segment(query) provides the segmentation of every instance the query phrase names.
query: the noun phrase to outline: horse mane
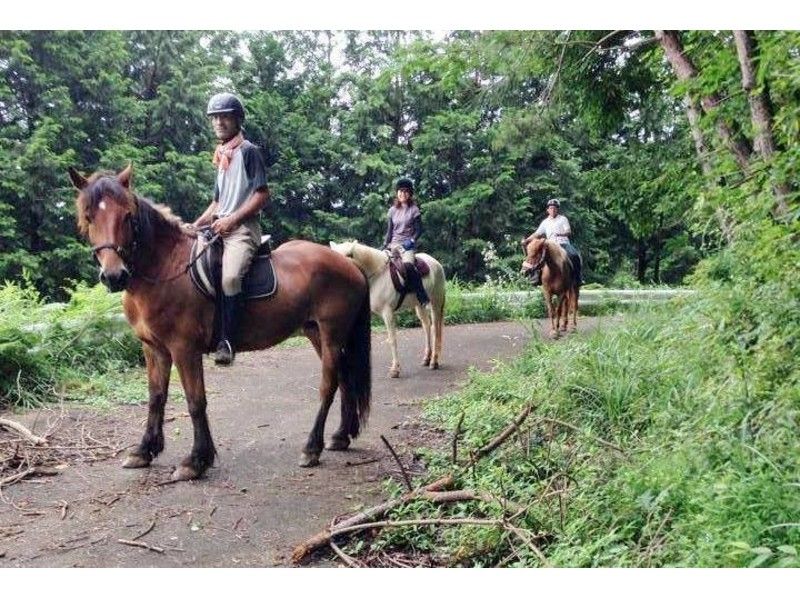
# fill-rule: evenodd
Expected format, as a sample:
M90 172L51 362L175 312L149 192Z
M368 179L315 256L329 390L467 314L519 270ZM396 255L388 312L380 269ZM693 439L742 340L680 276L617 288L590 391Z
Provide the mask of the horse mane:
M123 204L137 218L140 241L149 246L158 229L165 228L183 235L193 236L184 229L182 219L173 213L169 207L162 204L158 204L147 198L141 197L123 186L113 172L99 171L88 178L86 187L81 191L76 199L76 209L79 231L85 236L88 232L89 222L88 215L93 212L104 198L111 198Z
M358 241L353 241L353 249L354 247L353 257L355 260L355 252L359 250L360 256L357 261L361 261L365 255L370 262L363 265L370 269L374 269L384 264L388 259L385 253L379 249L374 248Z

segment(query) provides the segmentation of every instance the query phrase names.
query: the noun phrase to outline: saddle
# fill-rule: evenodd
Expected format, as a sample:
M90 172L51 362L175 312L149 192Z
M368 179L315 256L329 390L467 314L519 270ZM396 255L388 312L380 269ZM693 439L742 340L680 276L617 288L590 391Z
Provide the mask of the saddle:
M399 308L408 292L413 290L408 287L406 283L407 279L406 268L407 264L402 261L401 254L397 251L387 251L389 258L389 267L390 275L394 288L400 295L395 310ZM425 278L430 272L430 268L426 262L415 256L414 265L421 278Z
M190 259L191 266L189 270L190 279L201 294L214 302L221 294L221 273L223 244L219 238L212 242L213 236L208 230L199 234L192 247ZM272 296L277 291L277 280L271 260L271 235L262 235L261 243L242 282L242 299L247 300L260 299Z

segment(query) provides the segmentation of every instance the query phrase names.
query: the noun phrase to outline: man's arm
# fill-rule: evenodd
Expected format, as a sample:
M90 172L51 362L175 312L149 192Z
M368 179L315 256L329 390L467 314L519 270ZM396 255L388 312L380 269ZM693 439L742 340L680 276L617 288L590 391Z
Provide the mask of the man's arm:
M236 228L243 222L254 216L268 204L270 195L268 187L265 186L258 189L236 210L231 214L215 221L212 225L214 232L222 234L226 234Z
M193 227L198 228L211 224L213 216L218 209L218 202L215 200L213 200L208 207L200 217L196 219L192 225Z

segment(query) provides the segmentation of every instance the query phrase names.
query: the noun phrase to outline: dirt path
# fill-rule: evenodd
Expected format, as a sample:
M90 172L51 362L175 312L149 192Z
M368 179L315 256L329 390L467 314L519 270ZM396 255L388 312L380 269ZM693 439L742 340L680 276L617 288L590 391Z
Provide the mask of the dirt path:
M167 408L166 449L148 470L122 470L118 458L72 463L57 476L29 478L4 489L0 509L0 567L64 567L287 566L292 548L301 540L321 530L335 516L383 501L382 481L397 468L379 438L382 433L410 463L414 447L427 442L414 422L422 399L452 392L466 381L468 367L490 368L494 359L516 356L530 337L530 330L516 322L447 327L442 369L434 372L417 365L422 333L417 329L399 331L398 342L403 372L397 381L385 377L390 354L381 334L373 337L373 405L368 428L348 452L324 452L320 467L301 470L296 463L316 412L319 363L311 347L281 348L239 356L233 369L206 368L210 423L218 451L218 462L201 481L158 486L190 447L192 432L184 401L174 385ZM107 412L73 409L61 423L80 437L115 446L137 443L143 431L146 406L119 407ZM57 414L43 410L26 414L21 420L41 433ZM146 532L138 541L163 549L159 552L119 543L118 539L133 539ZM326 437L338 423L338 400L328 421Z

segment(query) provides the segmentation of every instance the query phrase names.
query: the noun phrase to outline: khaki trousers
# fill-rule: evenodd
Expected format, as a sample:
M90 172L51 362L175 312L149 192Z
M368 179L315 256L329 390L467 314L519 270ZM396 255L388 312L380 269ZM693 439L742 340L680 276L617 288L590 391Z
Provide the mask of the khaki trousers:
M247 271L260 244L261 238L261 229L258 219L251 219L241 224L227 235L223 237L224 248L222 259L222 286L225 296L234 296L240 293L242 289L242 280Z

